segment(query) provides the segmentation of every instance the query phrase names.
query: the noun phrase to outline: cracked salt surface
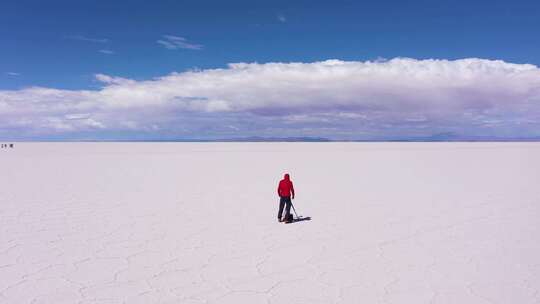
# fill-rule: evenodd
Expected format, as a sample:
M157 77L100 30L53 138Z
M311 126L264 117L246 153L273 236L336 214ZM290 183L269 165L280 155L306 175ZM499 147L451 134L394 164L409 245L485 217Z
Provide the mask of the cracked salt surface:
M435 304L466 303L540 303L540 244L537 240L540 233L540 144L527 143L20 143L16 150L0 155L0 223L0 303L266 303L424 303ZM290 172L297 188L296 209L313 220L286 225L277 222L276 184L285 171Z

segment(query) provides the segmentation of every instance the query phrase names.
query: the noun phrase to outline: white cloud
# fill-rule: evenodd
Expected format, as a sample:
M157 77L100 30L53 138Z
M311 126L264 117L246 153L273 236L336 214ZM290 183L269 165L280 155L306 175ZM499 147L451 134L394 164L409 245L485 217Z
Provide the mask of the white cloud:
M107 127L102 123L93 119L89 118L90 119L83 120L83 122L86 126L94 128L103 129L104 129Z
M204 47L202 45L189 42L188 42L186 38L172 35L165 35L164 34L163 39L157 40L157 43L160 44L166 48L172 50L181 49L200 50Z
M103 49L99 50L98 52L108 55L112 55L116 53L115 52L111 50Z
M15 72L6 72L5 74L8 76L12 76L14 77L19 76L22 74Z
M113 77L108 75L102 74L96 74L95 76L96 80L109 85L111 84L115 84L119 85L123 84L125 85L130 84L132 85L137 83L136 81L125 78L117 77Z
M89 42L98 43L105 43L109 42L109 39L101 38L93 38L80 35L72 35L65 37L72 40L76 40Z
M63 117L68 120L74 120L89 119L91 115L86 113L75 113L71 114L67 114Z
M279 21L283 23L287 22L287 21L286 17L282 14L278 14L277 17L278 21Z
M540 134L540 68L529 64L518 64L473 58L458 60L418 60L407 58L397 58L385 61L348 62L337 60L308 63L235 63L224 69L211 69L176 73L145 81L140 81L100 74L95 76L104 86L97 91L81 90L63 90L36 87L10 91L0 91L0 129L24 132L40 131L63 132L142 130L146 132L176 132L190 138L205 136L232 136L243 130L245 135L297 135L303 129L319 136L353 137L357 135L378 137L429 135L433 133L448 133L478 135L532 136ZM230 129L231 124L239 129Z

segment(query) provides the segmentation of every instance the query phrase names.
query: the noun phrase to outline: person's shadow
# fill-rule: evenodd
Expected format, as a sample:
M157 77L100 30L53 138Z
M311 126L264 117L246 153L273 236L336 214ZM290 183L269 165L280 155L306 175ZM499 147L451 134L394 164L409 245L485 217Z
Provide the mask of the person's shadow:
M311 217L298 217L296 218L292 218L294 219L290 222L287 222L287 224L289 224L305 221L310 221L311 219Z

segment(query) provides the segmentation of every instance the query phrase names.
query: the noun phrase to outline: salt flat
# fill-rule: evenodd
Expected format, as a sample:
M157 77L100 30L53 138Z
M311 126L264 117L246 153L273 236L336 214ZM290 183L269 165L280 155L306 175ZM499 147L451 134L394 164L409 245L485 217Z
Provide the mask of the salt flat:
M475 303L540 303L540 144L534 143L16 143L14 149L0 149L0 303L363 303ZM277 222L277 184L284 172L289 172L297 190L296 208L299 213L313 219L286 225Z

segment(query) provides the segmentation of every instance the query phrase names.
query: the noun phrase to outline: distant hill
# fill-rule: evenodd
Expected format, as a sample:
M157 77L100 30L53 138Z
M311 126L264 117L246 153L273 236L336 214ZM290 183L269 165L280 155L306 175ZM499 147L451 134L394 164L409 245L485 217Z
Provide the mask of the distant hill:
M124 139L84 139L80 138L76 139L69 138L41 140L47 142L540 142L540 137L505 137L483 136L464 136L451 133L439 133L427 136L387 138L348 139L331 139L323 137L272 137L256 136L229 138L216 138L212 139L190 138L176 138L148 139L144 138Z
M209 141L228 142L328 142L333 141L327 138L317 137L261 137L255 136L253 137L232 138L226 139L211 140Z

